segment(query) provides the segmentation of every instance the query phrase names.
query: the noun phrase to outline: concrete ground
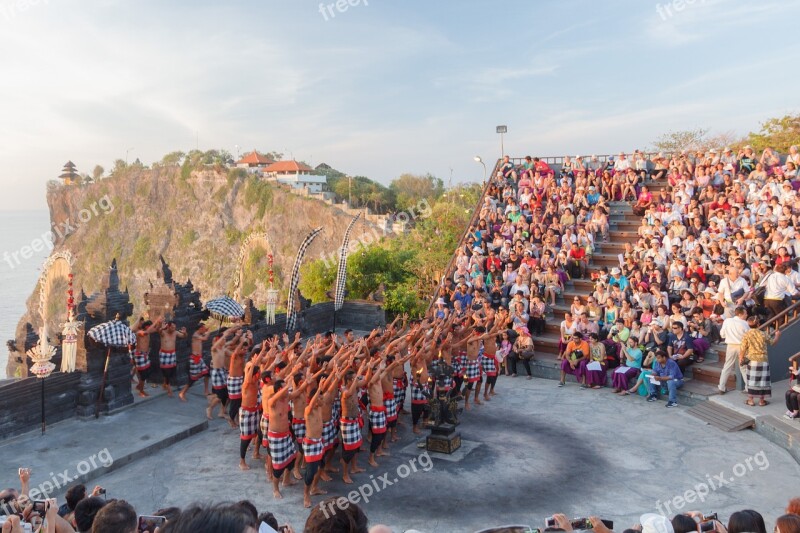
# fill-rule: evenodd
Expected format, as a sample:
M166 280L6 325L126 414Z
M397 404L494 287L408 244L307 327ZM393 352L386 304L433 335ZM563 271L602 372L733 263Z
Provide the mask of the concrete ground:
M581 390L573 383L562 389L549 380L500 377L496 398L462 416L461 432L465 447L455 460L422 456L406 421L401 431L402 441L393 445L391 457L383 459L378 467L355 477L356 485L346 485L337 479L324 485L331 495L346 496L352 489L373 492L368 503L359 502L373 523L386 523L401 531L412 527L428 533L472 531L492 525L518 523L542 527L545 517L559 511L575 518L593 514L614 520L617 532L635 523L641 513L698 510L727 517L733 512L748 507L762 512L770 529L790 498L800 495L800 467L787 452L753 432L724 433L686 414L685 408L665 409L663 402L649 403L638 397L619 398L608 391ZM281 523L289 522L300 532L306 517L300 486L285 488L283 501L274 501L261 464L250 458L251 471L241 472L237 469L239 433L217 418L204 430L158 451L150 451L109 471L97 470L98 477L88 482L106 487L109 496L127 499L142 513L150 513L161 507L249 499L261 510L271 510ZM64 422L49 429L46 438L32 436L5 443L0 449L3 485L17 485L7 474L18 466L34 465L33 486L39 484L49 471L57 472L106 447L114 458L125 457L121 447L127 440L150 438L202 424L204 419L202 389L193 387L188 405L160 396L108 419ZM674 498L691 497L694 489L704 501L685 505Z

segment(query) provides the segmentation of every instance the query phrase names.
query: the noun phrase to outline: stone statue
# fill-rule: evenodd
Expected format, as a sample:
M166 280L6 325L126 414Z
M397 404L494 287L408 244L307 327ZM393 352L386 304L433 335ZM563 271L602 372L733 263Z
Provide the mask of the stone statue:
M441 358L433 361L429 367L428 371L435 384L434 393L429 401L433 426L436 427L446 424L458 425L459 423L457 416L457 403L455 398L451 397L448 384L452 382L453 367Z

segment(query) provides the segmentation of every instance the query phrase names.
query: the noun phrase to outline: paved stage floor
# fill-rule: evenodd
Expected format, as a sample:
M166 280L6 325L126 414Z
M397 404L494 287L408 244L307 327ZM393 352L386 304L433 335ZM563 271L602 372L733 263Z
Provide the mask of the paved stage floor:
M338 479L324 485L331 495L344 496L361 485L372 487L368 503L359 502L373 523L387 523L399 532L412 527L427 533L473 531L490 525L517 523L542 527L544 518L558 511L577 518L593 514L614 520L618 532L633 524L641 513L695 510L719 513L721 517L748 507L762 512L770 529L790 498L800 495L800 466L783 450L751 431L724 433L686 414L685 407L665 410L663 401L651 404L638 397L619 398L607 390L581 390L573 383L562 389L550 380L499 377L497 397L463 415L460 430L465 446L456 457L426 459L414 444L409 415L405 415L401 442L392 445L391 456L382 460L378 469L368 467L364 451L360 462L369 472L355 476L355 485L346 485ZM268 510L301 532L308 511L302 508L301 485L284 489L284 500L274 501L261 463L248 459L252 469L242 473L238 467L239 432L216 418L207 429L88 482L106 487L109 496L127 499L144 515L165 506L185 506L192 502L252 500L260 511ZM100 421L64 422L51 431L70 431L70 423L79 428L88 453L103 448L106 441L143 431L123 423L113 426L113 417ZM158 419L159 404L165 413L180 410L204 420L202 389L194 386L189 403L181 405L163 396L147 401L153 428L169 423L170 418ZM59 467L57 442L37 454L42 469ZM675 497L705 500L677 507ZM18 449L17 459L25 465L26 451ZM16 485L4 472L2 483Z

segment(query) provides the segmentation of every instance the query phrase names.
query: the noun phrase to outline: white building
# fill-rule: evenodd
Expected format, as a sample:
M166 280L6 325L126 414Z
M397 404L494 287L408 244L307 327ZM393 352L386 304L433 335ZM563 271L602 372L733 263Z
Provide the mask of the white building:
M263 173L264 177L285 184L289 185L296 189L306 189L311 193L319 193L327 190L327 177L313 174L313 169L305 164L293 161L278 161L264 168Z

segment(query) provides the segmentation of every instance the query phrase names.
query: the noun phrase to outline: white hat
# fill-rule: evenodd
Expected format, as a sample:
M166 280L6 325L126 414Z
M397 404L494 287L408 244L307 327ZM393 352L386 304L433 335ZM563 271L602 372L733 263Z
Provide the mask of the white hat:
M716 150L712 148L712 149L709 150L709 154L710 153L716 154L717 152Z
M479 247L474 247L473 249L473 253L478 254L482 254L483 252L481 248Z
M674 533L674 530L670 521L667 517L659 514L651 513L645 513L640 518L640 522L642 526L642 533Z
M578 158L582 158L582 157L581 155L577 155L575 156L576 160Z
M732 151L730 147L725 147L723 151L726 152Z
M621 270L617 267L613 267L615 268L612 268L610 273L613 275L617 275L621 273Z
M440 305L445 305L445 302L443 298L441 297L436 300L435 304Z

